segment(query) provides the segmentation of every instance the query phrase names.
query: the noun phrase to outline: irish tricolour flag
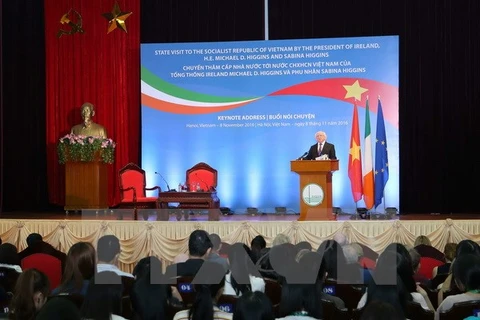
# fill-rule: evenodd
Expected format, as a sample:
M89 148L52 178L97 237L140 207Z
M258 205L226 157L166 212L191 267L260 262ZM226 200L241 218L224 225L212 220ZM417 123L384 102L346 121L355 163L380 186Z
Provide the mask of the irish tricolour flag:
M363 195L366 208L370 210L374 205L374 181L373 162L373 158L371 138L371 131L369 111L369 102L368 97L366 102L365 121L365 129L364 152L364 158L363 165L364 163L363 174L364 172L363 181Z

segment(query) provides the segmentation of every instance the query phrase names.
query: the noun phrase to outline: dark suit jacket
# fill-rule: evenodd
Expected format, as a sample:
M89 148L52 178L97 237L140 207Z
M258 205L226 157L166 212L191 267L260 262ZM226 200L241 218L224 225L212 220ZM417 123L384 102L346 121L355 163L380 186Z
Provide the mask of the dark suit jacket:
M204 261L203 259L189 259L183 263L179 263L168 266L166 270L165 274L167 278L171 278L179 276L195 276L201 267L203 265Z
M334 145L325 141L322 150L320 154L318 154L318 143L315 144L311 146L307 155L304 160L315 160L315 158L325 154L328 155L329 159L334 160L336 160L336 154Z

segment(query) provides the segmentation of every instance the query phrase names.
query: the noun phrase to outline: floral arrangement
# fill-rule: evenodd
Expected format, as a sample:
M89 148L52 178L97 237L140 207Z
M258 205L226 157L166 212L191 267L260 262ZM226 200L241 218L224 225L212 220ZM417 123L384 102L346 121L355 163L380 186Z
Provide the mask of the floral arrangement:
M114 154L116 143L111 139L106 139L99 137L86 136L70 134L68 134L61 138L60 138L57 147L57 151L60 164L64 164L68 161L82 161L86 162L97 161L101 161L104 163L110 164L114 162Z

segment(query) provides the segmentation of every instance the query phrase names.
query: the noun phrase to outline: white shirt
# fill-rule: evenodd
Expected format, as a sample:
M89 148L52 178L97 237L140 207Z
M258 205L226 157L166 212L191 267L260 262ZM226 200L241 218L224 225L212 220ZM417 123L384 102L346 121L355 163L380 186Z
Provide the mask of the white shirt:
M97 271L98 273L106 271L110 271L115 273L120 276L122 276L134 278L134 277L132 274L124 272L119 269L115 266L110 264L97 264Z
M263 278L255 277L251 275L249 275L250 283L252 292L258 291L263 292L265 292L265 282ZM229 272L225 277L225 282L223 294L226 295L236 295L235 291L232 286L231 281L231 272ZM241 293L238 295L241 296Z
M439 316L440 312L443 312L451 309L455 303L471 301L475 301L479 300L479 295L477 294L473 294L463 293L461 294L453 295L446 297L438 307L435 313L435 320L439 319Z

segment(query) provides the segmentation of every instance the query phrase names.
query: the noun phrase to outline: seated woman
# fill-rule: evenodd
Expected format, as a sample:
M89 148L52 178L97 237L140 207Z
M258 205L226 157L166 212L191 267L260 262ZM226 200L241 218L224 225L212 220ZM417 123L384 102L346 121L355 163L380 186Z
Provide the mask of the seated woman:
M15 286L14 295L10 305L9 319L15 319L19 320L30 319L34 319L37 313L44 305L50 292L50 288L48 277L43 273L35 269L28 269L20 275Z
M122 293L123 289L120 276L111 271L103 271L94 275L90 281L80 313L82 319L109 320L126 320L121 316L122 310Z
M276 319L322 319L323 314L321 300L321 286L319 285L318 276L321 268L321 257L317 253L313 253L304 256L299 264L291 265L288 269L285 276L285 282L282 286L281 300L280 305L279 314L281 318ZM311 255L317 255L317 259Z
M249 254L245 251L244 244L240 243L236 243L231 245L228 252L228 258L230 271L225 275L225 286L223 294L240 296L249 291L258 291L265 292L265 282L251 260Z
M374 281L370 282L366 293L362 297L358 304L357 308L360 309L372 301L377 300L383 301L391 304L399 310L403 310L404 314L406 313L406 301L412 301L417 302L426 310L434 310L425 291L417 287L413 279L413 269L407 252L403 255L395 250L385 250L379 257L373 277Z
M455 259L452 263L451 270L453 270L453 266L454 266L457 259L463 255L470 254L480 256L480 246L475 242L471 240L463 240L458 243L456 248ZM439 285L440 289L438 293L438 304L440 305L443 300L443 293L449 291L454 294L461 293L458 288L456 284L455 278L452 271L441 285Z
M65 294L78 294L84 296L86 293L88 287L89 281L95 273L95 257L96 255L94 247L89 243L85 242L78 242L71 247L68 252L65 264L65 269L63 273L60 285L52 291L52 295Z
M162 267L160 260L155 257L147 257L142 259L141 259L134 269L133 274L136 278L130 296L133 310L137 319L164 319L169 299L173 298L170 287L167 283L161 271Z
M195 277L194 282L194 286L196 293L195 301L189 310L183 310L176 313L173 320L232 320L232 314L221 311L216 305L219 297L222 295L225 282L224 270L221 264L213 262L205 261Z
M432 279L433 279L438 275L440 275L449 274L452 261L454 260L456 251L457 244L455 243L448 243L445 245L444 254L446 262L446 263L440 266L434 268L432 272Z
M462 293L448 296L439 306L436 313L436 317L438 320L440 312L449 310L454 304L459 302L474 301L480 300L480 256L470 254L466 254L457 258L453 267L453 273L455 280L457 286Z
M253 292L249 291L242 295L237 301L235 311L233 315L233 320L274 320L275 317L270 299L263 293L258 291Z

